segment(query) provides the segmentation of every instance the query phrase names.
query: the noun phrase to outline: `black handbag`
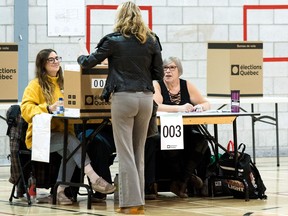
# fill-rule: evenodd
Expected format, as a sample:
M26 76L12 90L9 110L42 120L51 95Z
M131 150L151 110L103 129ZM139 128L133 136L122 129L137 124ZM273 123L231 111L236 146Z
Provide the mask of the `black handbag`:
M260 174L256 166L251 160L250 154L244 153L246 147L245 144L241 143L238 148L238 161L235 165L235 158L234 151L227 151L220 157L219 161L219 165L224 177L227 177L226 181L229 189L235 198L245 198L245 185L248 191L250 199L266 199L267 197L265 193L266 188L263 182ZM237 175L235 177L236 172L235 171L236 166L238 170Z

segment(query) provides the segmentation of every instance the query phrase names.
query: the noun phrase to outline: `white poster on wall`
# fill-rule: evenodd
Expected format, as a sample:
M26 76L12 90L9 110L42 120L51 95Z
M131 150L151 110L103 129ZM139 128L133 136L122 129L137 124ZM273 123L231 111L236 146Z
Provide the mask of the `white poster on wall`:
M48 36L85 36L85 1L73 0L49 0L48 2L47 0L48 8L47 16L48 20Z

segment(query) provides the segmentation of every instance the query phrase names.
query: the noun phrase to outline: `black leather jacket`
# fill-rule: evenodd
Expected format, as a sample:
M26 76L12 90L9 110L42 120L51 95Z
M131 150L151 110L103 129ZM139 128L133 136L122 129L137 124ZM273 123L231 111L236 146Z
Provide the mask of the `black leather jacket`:
M109 63L109 73L107 78L105 87L102 94L102 99L109 100L110 92L116 92L127 91L131 92L142 91L150 91L154 93L154 90L152 80L162 80L163 76L163 66L161 51L161 45L158 39L154 40L151 37L147 39L146 43L142 44L133 36L126 38L119 33L113 33L103 37L97 46L95 52L87 56L83 55L78 57L77 62L84 68L91 68L100 63L107 58Z

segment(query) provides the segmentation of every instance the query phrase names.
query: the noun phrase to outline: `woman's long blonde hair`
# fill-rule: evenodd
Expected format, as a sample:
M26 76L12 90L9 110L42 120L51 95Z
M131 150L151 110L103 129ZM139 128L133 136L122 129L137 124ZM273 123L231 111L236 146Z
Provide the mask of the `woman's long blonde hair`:
M114 31L117 32L121 33L124 37L130 37L131 35L135 35L135 36L142 44L146 42L148 36L150 36L154 39L155 39L154 34L144 22L142 18L141 12L139 7L135 4L132 2L128 1L118 6L116 20L115 24Z

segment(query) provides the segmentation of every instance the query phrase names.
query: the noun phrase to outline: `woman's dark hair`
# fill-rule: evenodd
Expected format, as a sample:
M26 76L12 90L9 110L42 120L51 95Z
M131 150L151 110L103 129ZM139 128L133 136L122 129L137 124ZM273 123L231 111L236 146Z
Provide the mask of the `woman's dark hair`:
M36 79L37 77L47 103L51 105L53 101L52 97L55 87L48 77L48 75L45 67L47 63L48 58L51 52L55 52L57 54L56 50L50 49L43 49L38 53L36 57L35 67ZM57 82L61 90L63 90L64 84L63 73L61 65L57 74L58 78Z

